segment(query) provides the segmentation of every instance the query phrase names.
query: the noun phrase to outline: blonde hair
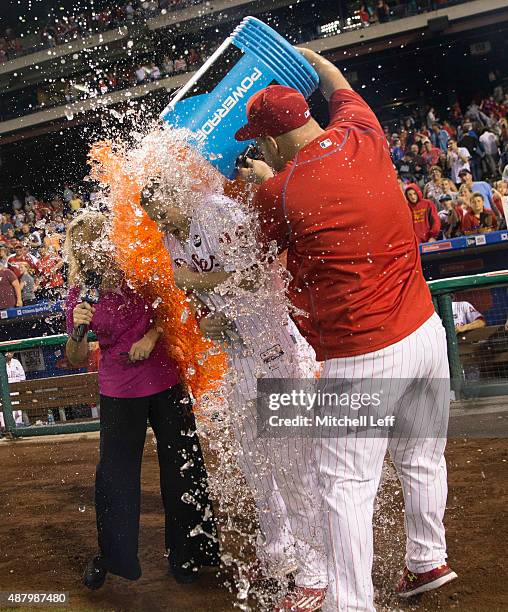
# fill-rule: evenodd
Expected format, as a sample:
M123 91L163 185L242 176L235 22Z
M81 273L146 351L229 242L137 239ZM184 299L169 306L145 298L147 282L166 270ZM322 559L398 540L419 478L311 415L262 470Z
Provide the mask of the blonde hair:
M78 243L89 242L91 251L98 246L93 244L104 230L109 231L109 220L103 213L88 210L81 213L72 220L67 229L65 242L63 248L64 257L69 266L68 277L70 285L79 284L84 281L84 274L86 271L82 259L77 256L77 249Z

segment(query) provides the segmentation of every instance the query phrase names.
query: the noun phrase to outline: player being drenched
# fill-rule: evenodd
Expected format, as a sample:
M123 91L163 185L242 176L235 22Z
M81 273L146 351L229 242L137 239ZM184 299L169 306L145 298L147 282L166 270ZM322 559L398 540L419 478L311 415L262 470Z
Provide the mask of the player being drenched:
M165 244L174 265L175 284L188 292L203 332L224 347L229 357L230 369L235 376L230 382L229 397L230 423L234 434L242 449L238 461L256 501L263 540L257 548L259 567L251 567L248 572L251 581L265 577L281 577L297 570L296 583L306 600L322 603L326 592L328 576L323 530L322 508L312 447L308 440L294 438L286 442L257 436L256 415L257 378L261 376L284 379L305 377L295 341L296 329L291 334L288 327L288 313L283 295L279 306L265 298L277 292L277 277L266 278L266 293L262 293L257 280L248 278L247 272L237 287L238 275L243 272L232 267L242 261L250 261L256 240L256 231L250 231L253 216L237 202L227 197L218 184L207 185L207 177L197 177L184 188L174 172L170 179L175 185L144 189L141 204L145 211L165 235ZM231 297L226 297L228 278L233 284ZM246 244L243 237L251 234L252 244ZM295 464L301 466L294 474L292 468ZM196 172L189 163L188 173ZM224 288L219 292L213 290L218 286Z
M329 559L329 592L323 610L374 611L371 573L373 558L372 525L373 507L386 450L390 452L404 491L406 539L406 566L396 591L405 598L440 586L457 577L448 565L443 520L447 494L447 479L444 455L449 396L446 391L449 374L445 331L435 311L422 271L410 212L400 190L384 133L373 112L334 65L310 50L300 50L319 73L321 91L329 103L330 124L324 131L312 117L304 97L291 88L272 85L252 96L247 105L247 124L236 133L237 141L256 139L267 163L248 159L244 177L261 183L253 202L259 213L265 243L276 242L280 252L287 250L287 265L292 277L288 292L293 304L310 315L294 319L324 365L323 379L358 380L358 391L368 390L369 379L393 380L388 399L396 419L404 418L412 433L404 439L395 437L367 437L356 434L316 439L316 450L330 524ZM429 437L419 431L424 418L443 418L444 435ZM437 394L432 381L445 381ZM310 605L298 607L301 612L316 609ZM296 609L289 597L285 609Z

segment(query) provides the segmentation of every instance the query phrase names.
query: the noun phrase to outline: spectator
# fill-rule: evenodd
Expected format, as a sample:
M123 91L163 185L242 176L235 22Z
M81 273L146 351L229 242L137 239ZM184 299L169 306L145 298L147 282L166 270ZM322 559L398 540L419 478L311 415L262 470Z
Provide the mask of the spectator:
M16 236L18 238L17 233L21 228L25 221L25 213L22 211L18 211L13 215L12 220L14 225Z
M485 320L482 314L471 304L465 301L452 301L452 309L456 333L463 333L475 329L481 328L486 326Z
M361 3L359 9L358 14L360 18L362 26L366 27L366 26L370 25L370 14L367 8L366 4Z
M19 280L21 289L21 293L22 301L24 305L29 305L35 303L36 299L35 292L36 286L36 282L34 277L30 273L30 269L27 263L21 262L19 266L21 273Z
M493 200L493 193L491 185L484 181L473 181L473 177L470 170L464 169L459 172L459 177L462 183L466 185L472 192L477 192L481 193L484 199L484 205L485 209L494 211L495 215L499 217L499 212L497 209Z
M171 75L175 72L174 62L170 56L167 54L164 58L163 63L163 69L166 75Z
M9 247L14 248L19 242L17 238L16 237L14 227L11 226L6 232L3 237L2 239L4 243L8 245Z
M147 75L147 71L144 66L139 65L135 72L136 80L138 84L144 82L146 79Z
M448 174L448 168L447 153L440 150L440 154L437 166L441 169L443 177L447 176Z
M392 161L396 164L404 157L405 153L404 149L401 142L400 138L397 137L393 141L393 145L391 148L391 153Z
M427 168L434 166L438 163L441 151L439 148L433 146L432 142L429 140L425 140L423 146L422 158L427 166Z
M444 121L443 122L443 129L447 131L449 137L455 139L457 135L457 130L449 123L450 122L446 120Z
M472 192L467 185L463 184L459 188L458 192L457 205L456 209L461 221L463 217L470 209L472 198Z
M458 191L456 186L452 181L452 180L448 178L444 178L443 181L443 189L444 195L449 195L452 199L455 203L458 197Z
M489 118L483 113L478 105L474 100L469 106L465 114L465 118L470 120L470 122L475 122L481 125L485 126L489 125Z
M433 145L437 148L446 153L448 144L449 136L446 130L442 129L438 123L434 123L432 126L432 131L430 137Z
M443 172L439 166L432 166L429 171L430 181L425 185L424 190L424 197L433 201L436 206L439 201L439 197L444 194L443 179Z
M1 216L1 227L0 227L2 235L6 235L7 233L10 229L14 229L14 226L11 221L11 216L8 214L4 214L2 215Z
M186 72L187 70L187 63L183 55L182 55L177 59L176 59L174 64L175 72L175 73L179 73Z
M451 178L454 184L460 184L459 172L465 169L470 171L470 166L469 161L471 156L468 150L464 147L459 147L455 139L450 139L448 143L448 154L447 159L448 167L450 168Z
M23 205L21 201L17 195L15 195L13 196L12 205L12 210L15 212L21 210L23 207Z
M482 176L482 160L484 156L484 152L479 140L478 136L474 130L471 121L466 121L463 126L463 135L459 142L459 146L467 149L471 156L470 165L471 173L475 180L481 180Z
M415 184L409 184L404 192L413 216L413 223L416 236L420 243L433 242L437 240L441 228L441 224L436 207L432 201L423 198L420 188Z
M28 191L26 191L24 201L25 201L25 205L34 205L36 201L36 198Z
M74 213L78 211L82 206L82 201L78 194L76 193L75 192L69 202L70 210Z
M64 183L64 185L63 198L65 202L69 203L73 196L74 195L72 190L69 184L68 183Z
M461 216L457 210L457 207L449 194L444 194L439 199L441 209L439 213L438 212L441 223L441 230L444 238L447 239L456 237L460 234L461 220Z
M412 160L409 156L409 154L405 154L402 159L395 163L399 176L405 183L410 182L416 182L416 179L414 171L415 169Z
M482 133L479 139L485 154L484 160L489 178L495 178L498 174L497 165L499 157L499 144L496 136L489 128L485 128Z
M15 274L2 262L0 262L0 310L16 307L21 307L23 304L21 296L21 291L20 284Z
M41 232L37 230L31 230L30 233L28 240L28 244L30 248L34 248L36 249L42 246L42 239Z
M5 245L2 242L0 245L0 265L7 266L8 266L8 262L9 252Z
M24 245L20 243L15 248L15 253L9 256L7 262L9 267L16 275L19 279L22 273L20 266L21 263L25 263L31 269L36 269L36 263L32 256L29 253L28 246Z
M153 62L152 62L150 66L150 79L153 80L158 80L161 76L161 72L159 67Z
M189 67L194 67L201 63L201 58L199 54L197 52L195 48L191 48L189 52L189 53L187 61Z
M491 211L484 208L484 197L482 193L478 192L474 192L471 199L470 210L464 214L461 223L461 231L465 234L483 233L492 231L497 229L497 221L496 217Z
M388 5L385 0L377 0L376 9L376 13L377 19L379 23L385 23L389 21L390 15L390 9Z
M495 188L494 199L497 192L499 200L499 204L496 204L499 210L503 211L504 220L508 225L508 184L505 180L500 180L495 183Z
M30 225L27 223L23 223L19 229L18 230L17 229L15 234L17 238L20 242L28 241L29 238L31 233L30 229Z
M413 160L416 165L423 166L425 165L425 162L423 158L420 153L420 149L418 144L414 143L410 145L408 153L409 157Z
M427 113L426 118L426 124L428 128L428 129L432 129L433 125L437 122L437 118L436 116L434 107L430 107Z
M8 381L9 383L13 383L20 382L26 380L25 372L19 360L15 359L12 352L6 352L5 357L6 365Z
M63 275L63 271L64 263L62 257L54 250L43 247L40 249L41 257L38 263L40 274L40 281L39 285L41 294L44 299L61 299L63 296L63 290L65 283Z
M136 12L132 1L130 1L126 4L125 8L125 11L126 17L128 21L132 21L134 19L135 13Z
M45 229L44 245L48 248L58 252L60 250L63 238L61 234L57 233L55 223L48 223Z

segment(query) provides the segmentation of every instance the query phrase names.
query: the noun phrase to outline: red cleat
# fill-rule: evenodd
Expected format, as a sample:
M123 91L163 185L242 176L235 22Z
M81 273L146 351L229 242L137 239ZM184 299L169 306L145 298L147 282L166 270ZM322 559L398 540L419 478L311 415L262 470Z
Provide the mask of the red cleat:
M284 599L281 603L276 606L274 612L315 612L321 608L325 600L327 589L325 588L320 588L300 587L296 586Z
M423 573L417 573L409 571L406 567L401 578L396 587L396 592L400 597L407 598L438 588L448 583L457 578L457 574L446 564Z

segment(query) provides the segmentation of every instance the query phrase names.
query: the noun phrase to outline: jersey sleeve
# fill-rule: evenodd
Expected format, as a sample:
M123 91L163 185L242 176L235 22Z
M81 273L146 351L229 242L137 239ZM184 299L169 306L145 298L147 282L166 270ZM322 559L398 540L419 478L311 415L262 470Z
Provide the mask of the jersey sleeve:
M289 227L289 223L284 213L282 202L282 190L278 191L278 184L274 179L270 179L263 184L259 188L254 199L254 206L258 214L260 230L260 238L267 246L274 241L277 245L278 253L282 252L288 248Z
M470 303L466 303L464 306L464 318L466 319L466 323L471 323L479 319L484 319L483 315Z
M328 129L337 127L354 129L371 130L384 138L385 134L377 118L372 110L362 97L357 93L351 90L339 89L334 92L330 98L329 103L330 122Z

